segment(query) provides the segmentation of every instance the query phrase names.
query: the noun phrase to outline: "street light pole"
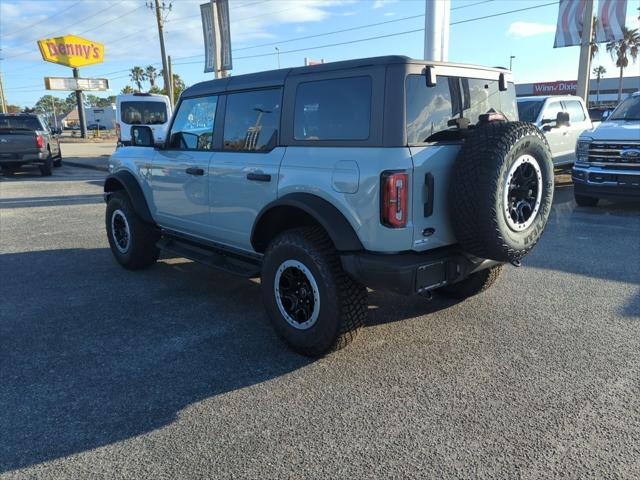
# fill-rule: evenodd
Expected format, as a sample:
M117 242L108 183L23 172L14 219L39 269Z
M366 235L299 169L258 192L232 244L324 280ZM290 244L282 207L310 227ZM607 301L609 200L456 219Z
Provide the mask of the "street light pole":
M510 56L509 69L511 71L512 71L513 59L514 59L517 57L512 55Z
M277 53L277 61L278 69L280 69L280 51L278 47L275 47L275 49Z

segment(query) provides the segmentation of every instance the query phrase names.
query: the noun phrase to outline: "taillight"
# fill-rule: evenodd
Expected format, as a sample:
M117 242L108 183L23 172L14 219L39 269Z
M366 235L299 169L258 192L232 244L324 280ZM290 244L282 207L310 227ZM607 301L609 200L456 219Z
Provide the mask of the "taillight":
M43 136L38 134L36 137L36 145L38 149L43 149L44 147L44 140Z
M120 124L116 122L115 127L116 133L118 140L121 140L121 129Z
M382 223L392 228L400 228L405 226L407 222L408 186L408 174L403 172L383 172L381 180L382 197L381 210L381 215Z

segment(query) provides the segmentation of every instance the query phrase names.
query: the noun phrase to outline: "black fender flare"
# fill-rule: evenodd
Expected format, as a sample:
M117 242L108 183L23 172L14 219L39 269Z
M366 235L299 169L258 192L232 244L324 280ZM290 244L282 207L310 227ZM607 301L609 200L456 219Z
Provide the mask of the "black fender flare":
M127 171L119 171L115 173L108 175L104 184L105 199L108 201L109 194L115 191L121 190L125 190L130 200L137 215L144 221L148 223L155 223L149 209L141 187L133 174Z
M334 205L320 197L307 193L290 193L266 205L259 213L254 223L251 234L251 244L257 252L265 249L260 237L264 229L265 222L269 221L269 212L273 212L280 207L292 207L302 211L311 217L323 227L329 236L337 250L342 252L365 250L355 231L347 219Z

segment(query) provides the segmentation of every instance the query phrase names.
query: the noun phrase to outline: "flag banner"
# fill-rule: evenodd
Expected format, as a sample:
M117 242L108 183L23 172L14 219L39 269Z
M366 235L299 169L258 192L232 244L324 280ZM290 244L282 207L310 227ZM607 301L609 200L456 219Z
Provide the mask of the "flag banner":
M554 48L567 47L581 44L581 37L583 25L583 20L586 4L586 0L560 0Z
M204 72L207 73L216 71L216 40L214 28L214 18L212 10L212 3L200 4L203 31L205 52L205 63Z
M627 0L599 0L597 18L597 25L595 43L602 43L620 40L623 38L623 28L625 25L625 15L627 4Z

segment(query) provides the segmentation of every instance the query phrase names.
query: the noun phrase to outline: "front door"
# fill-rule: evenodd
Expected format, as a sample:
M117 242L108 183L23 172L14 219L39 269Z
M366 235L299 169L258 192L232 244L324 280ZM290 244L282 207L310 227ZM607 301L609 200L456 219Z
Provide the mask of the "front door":
M246 250L252 251L250 239L252 229L257 216L261 209L276 198L280 164L284 155L285 147L278 147L278 139L281 105L281 88L228 94L226 100L223 151L215 153L210 168L211 215L214 237L217 241Z
M552 153L554 165L561 165L571 161L570 158L573 153L574 147L569 146L569 126L556 127L555 124L558 113L564 111L563 107L560 101L552 101L547 104L543 110L540 122L543 126L543 130L549 144Z
M209 167L213 154L213 132L217 102L217 96L211 96L182 100L177 112L166 147L156 153L150 170L152 199L158 223L162 227L197 236L209 236L211 228L210 214Z

